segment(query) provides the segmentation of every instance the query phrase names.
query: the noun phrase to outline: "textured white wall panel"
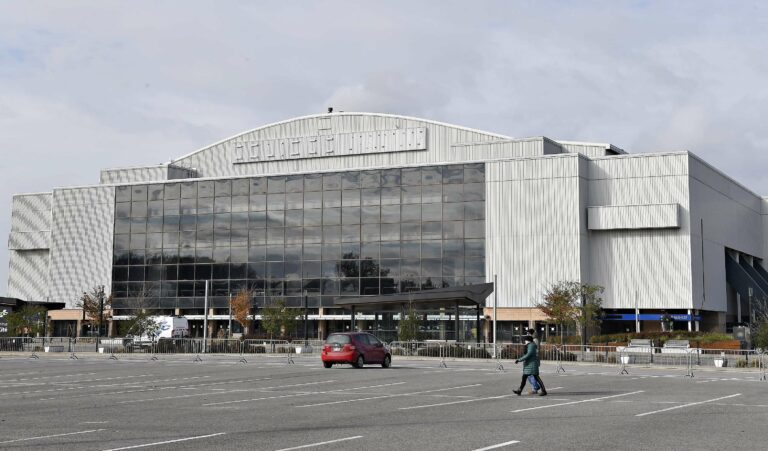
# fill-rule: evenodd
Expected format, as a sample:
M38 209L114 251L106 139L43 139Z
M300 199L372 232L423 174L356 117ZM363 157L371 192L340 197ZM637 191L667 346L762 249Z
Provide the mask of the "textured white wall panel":
M50 231L51 213L51 193L40 193L38 194L27 194L14 196L12 203L11 230L15 232L25 232Z
M18 232L12 231L9 237L8 250L26 250L49 249L50 245L50 231Z
M48 300L49 250L27 250L23 251L9 250L10 260L8 291L8 296L28 301L37 301L39 302Z
M54 191L51 260L50 266L51 284L50 301L67 303L68 307L72 307L81 293L97 285L111 286L112 247L114 216L114 187L92 187L88 188L60 189Z
M588 230L640 229L673 228L679 228L680 224L679 215L679 209L677 204L654 204L650 205L632 205L588 207Z
M486 198L486 275L491 282L494 274L498 275L498 289L499 307L531 307L541 300L541 295L548 286L560 280L581 280L582 212L580 201L579 157L575 155L560 157L486 163L487 194Z

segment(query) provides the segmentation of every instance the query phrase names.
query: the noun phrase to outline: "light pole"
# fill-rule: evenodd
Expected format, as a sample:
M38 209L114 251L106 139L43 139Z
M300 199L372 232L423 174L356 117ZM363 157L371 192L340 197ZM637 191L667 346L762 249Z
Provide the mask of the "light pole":
M229 296L229 313L228 334L228 338L232 338L232 331L231 333L232 325L232 294L230 291Z
M304 312L304 346L306 347L307 346L308 338L308 306L307 289L303 290Z

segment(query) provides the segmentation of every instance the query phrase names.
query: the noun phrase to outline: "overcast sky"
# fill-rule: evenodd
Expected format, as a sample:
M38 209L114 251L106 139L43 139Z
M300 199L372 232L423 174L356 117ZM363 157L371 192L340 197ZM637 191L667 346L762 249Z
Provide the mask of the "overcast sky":
M554 139L610 142L632 153L691 150L759 194L768 194L768 4L758 1L512 1L454 2L444 1L173 1L5 1L0 2L0 292L6 293L11 196L15 193L47 191L54 187L97 183L101 168L160 163L264 123L325 111L328 105L347 111L367 111L413 115L519 137L543 135Z

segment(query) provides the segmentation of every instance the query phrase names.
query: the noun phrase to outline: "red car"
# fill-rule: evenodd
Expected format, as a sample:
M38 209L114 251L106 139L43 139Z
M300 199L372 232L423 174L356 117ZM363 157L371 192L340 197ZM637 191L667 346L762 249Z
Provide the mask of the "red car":
M389 368L391 365L391 355L385 344L372 334L366 333L355 332L353 333L333 333L328 336L322 350L321 357L325 368L331 368L333 364L351 364L357 368L362 368L364 364L380 364L384 368Z

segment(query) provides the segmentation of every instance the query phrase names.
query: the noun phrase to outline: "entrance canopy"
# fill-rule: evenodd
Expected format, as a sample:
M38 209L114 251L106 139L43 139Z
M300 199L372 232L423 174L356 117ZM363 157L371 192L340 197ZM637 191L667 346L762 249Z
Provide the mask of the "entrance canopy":
M412 304L416 307L437 309L444 308L453 308L461 306L480 308L484 307L486 298L492 293L494 288L493 283L478 284L456 287L443 288L387 295L351 297L339 297L334 300L334 307L341 308L352 308L358 310L382 311L391 310L401 310L404 305Z

